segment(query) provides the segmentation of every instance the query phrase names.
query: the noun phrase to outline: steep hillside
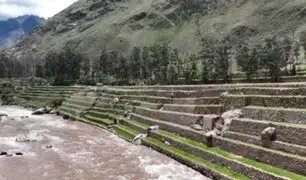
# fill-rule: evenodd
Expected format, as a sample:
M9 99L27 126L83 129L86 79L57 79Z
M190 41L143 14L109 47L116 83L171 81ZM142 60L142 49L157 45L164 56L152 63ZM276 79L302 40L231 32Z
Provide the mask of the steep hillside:
M21 57L30 54L36 57L40 57L50 50L57 50L67 45L86 55L92 60L97 59L100 55L103 48L115 49L122 52L127 52L135 46L140 46L149 45L158 42L168 43L170 46L178 48L181 53L195 52L199 51L199 41L201 36L214 36L220 38L227 36L231 37L232 43L237 44L241 41L247 41L253 44L257 44L263 41L267 37L279 34L295 34L297 39L300 32L306 30L306 1L302 0L190 0L186 1L178 0L80 0L55 16L45 21L36 29L34 33L26 37L14 47L10 49L10 52Z
M24 34L30 33L43 19L37 16L29 15L24 15L26 16L21 16L16 18L12 18L5 21L0 21L0 47L6 45L8 46L11 45L21 38Z

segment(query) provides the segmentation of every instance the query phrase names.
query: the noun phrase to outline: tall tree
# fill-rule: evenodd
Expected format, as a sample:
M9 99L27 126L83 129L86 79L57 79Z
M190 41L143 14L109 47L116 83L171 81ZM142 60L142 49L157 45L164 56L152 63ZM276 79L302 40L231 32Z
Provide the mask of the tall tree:
M132 53L131 57L131 61L129 69L131 73L130 74L132 75L133 79L139 79L141 74L139 73L141 73L140 68L141 70L141 57L140 55L141 51L139 47L134 47Z
M220 42L217 43L216 56L216 61L215 65L216 71L219 77L223 79L224 83L228 83L229 81L229 73L230 61L229 63L230 58L229 54L231 48L227 39L225 39Z
M260 54L260 63L262 66L264 68L268 70L272 81L274 82L278 82L280 80L281 64L281 60L280 60L282 56L281 49L279 45L276 40L276 37L272 37L274 38L269 38L265 40L266 42L265 46L261 49Z
M144 45L142 52L142 57L141 61L142 60L141 64L142 74L143 79L147 79L150 75L150 69L151 71L150 62L150 51L149 47L145 46Z
M238 66L239 66L243 69L241 70L246 73L247 80L250 81L251 79L251 75L255 73L258 69L258 54L256 48L253 49L251 53L249 49L246 45L242 45L238 47L238 50L236 58Z

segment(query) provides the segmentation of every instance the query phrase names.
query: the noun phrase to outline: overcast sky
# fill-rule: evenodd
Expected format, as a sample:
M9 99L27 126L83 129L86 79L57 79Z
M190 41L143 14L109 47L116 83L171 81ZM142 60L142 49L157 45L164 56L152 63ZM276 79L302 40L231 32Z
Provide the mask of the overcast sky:
M73 3L77 1L78 0L0 0L0 20L27 14L32 14L37 15L41 17L47 18L53 16Z

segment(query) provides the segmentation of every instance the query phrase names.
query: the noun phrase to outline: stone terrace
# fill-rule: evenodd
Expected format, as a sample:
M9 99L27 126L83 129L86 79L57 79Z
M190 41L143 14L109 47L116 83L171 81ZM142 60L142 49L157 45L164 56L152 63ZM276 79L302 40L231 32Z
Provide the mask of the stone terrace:
M216 179L260 179L264 180L275 179L306 179L306 119L306 98L305 83L282 83L278 84L253 84L219 85L173 86L145 86L85 88L68 98L58 110L63 114L67 114L73 119L78 120L111 130L126 140L132 141L139 133L148 133L147 137L142 139L142 144L161 152L197 170L207 176ZM225 112L234 109L241 109L242 116L233 118L228 121L219 117ZM274 129L272 135L267 140L263 133L268 129ZM149 127L159 125L159 130L148 131ZM220 135L217 130L223 131Z

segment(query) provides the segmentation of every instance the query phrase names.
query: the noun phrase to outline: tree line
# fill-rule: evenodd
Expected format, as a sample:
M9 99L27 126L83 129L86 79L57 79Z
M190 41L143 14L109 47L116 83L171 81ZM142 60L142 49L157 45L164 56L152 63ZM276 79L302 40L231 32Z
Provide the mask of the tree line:
M300 43L294 42L288 37L274 37L265 39L263 43L259 45L251 45L244 43L234 46L229 37L218 39L211 37L203 37L201 40L201 49L198 53L192 54L181 54L178 49L169 47L167 44L154 44L149 46L139 47L133 47L129 54L124 54L114 50L103 49L100 58L95 61L91 61L81 54L73 50L68 47L58 52L49 52L42 60L36 61L29 57L27 61L22 61L9 57L3 52L0 53L0 78L7 77L24 77L32 75L43 78L49 79L56 85L66 85L76 83L92 85L97 83L125 85L136 84L182 84L205 83L213 83L220 82L229 83L233 77L231 67L232 61L236 61L240 71L244 73L246 78L250 81L255 74L264 74L270 77L273 82L280 81L281 75L296 75L296 60L299 55L301 45L306 49L306 32L301 35Z

